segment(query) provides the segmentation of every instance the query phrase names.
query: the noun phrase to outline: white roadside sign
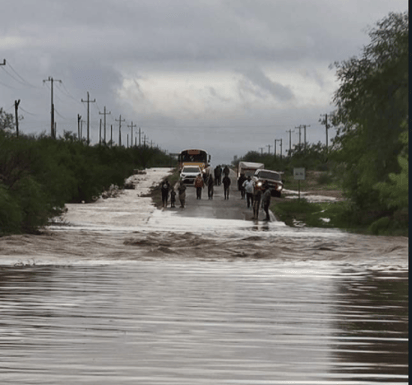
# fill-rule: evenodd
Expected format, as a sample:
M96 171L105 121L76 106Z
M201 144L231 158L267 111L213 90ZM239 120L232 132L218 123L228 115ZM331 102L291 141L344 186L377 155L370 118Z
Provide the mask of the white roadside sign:
M305 180L305 168L294 168L293 171L294 179L297 180Z

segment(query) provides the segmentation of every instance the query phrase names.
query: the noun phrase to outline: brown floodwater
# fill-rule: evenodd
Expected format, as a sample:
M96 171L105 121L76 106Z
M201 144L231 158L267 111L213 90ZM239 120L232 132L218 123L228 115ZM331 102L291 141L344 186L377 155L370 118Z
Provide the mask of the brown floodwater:
M185 217L178 213L150 209L148 214L133 194L93 205L70 206L71 221L53 225L42 235L18 235L0 238L0 383L5 385L56 384L173 384L179 385L212 384L274 384L355 385L408 383L408 239L400 237L380 237L349 234L337 230L290 228L279 222L268 223L236 220ZM135 211L124 209L127 201Z
M3 243L3 262L0 272L0 376L2 384L328 384L374 384L408 383L408 295L407 246L404 240L323 232L320 237L291 230L289 238L283 228L280 236L274 231L226 234L209 234L149 232L108 234L96 232L60 231L39 237L23 236L8 237ZM23 257L19 245L33 252ZM63 247L72 239L72 248Z

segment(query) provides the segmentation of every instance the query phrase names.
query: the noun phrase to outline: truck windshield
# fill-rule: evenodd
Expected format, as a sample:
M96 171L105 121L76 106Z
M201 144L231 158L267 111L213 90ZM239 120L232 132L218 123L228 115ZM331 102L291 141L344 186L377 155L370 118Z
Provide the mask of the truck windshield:
M261 171L258 173L258 176L259 178L268 179L276 180L280 181L281 179L281 175L275 172Z

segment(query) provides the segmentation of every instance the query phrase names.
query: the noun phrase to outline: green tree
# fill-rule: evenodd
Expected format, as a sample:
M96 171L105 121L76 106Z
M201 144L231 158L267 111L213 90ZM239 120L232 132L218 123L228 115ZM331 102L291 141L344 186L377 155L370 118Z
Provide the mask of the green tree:
M4 111L3 108L0 108L0 131L9 131L14 130L15 126L13 116L12 114L9 114Z
M378 183L389 183L392 175L402 172L398 157L405 146L401 139L401 134L407 130L407 125L401 123L408 120L408 12L403 13L391 13L368 32L372 41L363 50L361 57L353 57L346 61L335 63L337 77L341 85L333 96L337 109L334 114L334 124L339 126L335 142L336 150L335 159L344 164L343 186L347 195L355 206L356 210L371 213L370 221L379 217L388 206L382 199L383 189L375 188Z

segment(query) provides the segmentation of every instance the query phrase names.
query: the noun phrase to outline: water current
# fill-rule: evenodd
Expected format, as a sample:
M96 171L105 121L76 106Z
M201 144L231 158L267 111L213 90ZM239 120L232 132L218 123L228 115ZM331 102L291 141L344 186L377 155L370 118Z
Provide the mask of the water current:
M241 221L210 220L201 230L190 217L180 221L178 226L173 226L173 213L154 209L150 204L145 206L147 216L133 212L134 223L124 206L127 196L91 205L69 206L71 222L52 226L41 236L24 235L0 238L0 382L7 385L52 384L291 384L396 384L408 382L408 246L406 238L363 236L332 230L290 228L281 223L247 225Z

